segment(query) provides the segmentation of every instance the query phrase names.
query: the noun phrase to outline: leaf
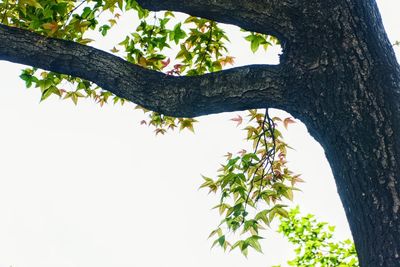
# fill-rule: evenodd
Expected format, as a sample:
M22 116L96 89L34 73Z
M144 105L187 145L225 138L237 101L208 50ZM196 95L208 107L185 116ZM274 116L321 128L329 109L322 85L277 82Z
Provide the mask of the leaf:
M290 117L286 118L285 118L283 122L285 128L287 129L289 124L292 124L296 122L297 121L295 121Z
M175 17L174 13L170 11L166 11L164 14L164 17L169 17L167 16L174 17Z
M260 45L260 44L257 38L254 38L251 42L251 51L254 53L257 51Z
M198 122L196 120L188 118L189 119L181 119L179 120L180 126L180 131L181 131L186 128L190 130L190 131L194 133L194 129L193 124L194 122Z
M285 197L291 201L293 201L293 193L292 189L288 188L283 194Z
M176 44L178 44L180 39L184 39L182 38L186 37L186 33L181 29L181 23L178 23L174 28L172 32L170 32L170 40L174 40Z
M110 29L112 28L108 25L101 25L103 26L99 27L99 31L101 32L102 36L106 36L109 29Z
M214 184L214 183L213 179L206 177L202 175L201 174L202 178L206 181L198 188L201 189L199 188L209 187L209 186Z
M110 51L113 53L116 53L120 51L114 46Z
M285 218L288 218L289 216L289 214L285 209L281 208L277 208L276 211L278 214Z
M44 90L41 97L40 102L41 102L50 96L50 95L55 94L59 95L60 97L60 91L54 86L50 86L49 88Z
M300 178L300 175L295 175L294 177L293 175L291 182L292 186L297 183L301 183L305 182L304 180Z
M242 149L236 153L239 154L243 157L247 152L245 149Z
M107 20L109 21L111 26L113 26L117 23L115 19L111 19Z
M255 235L252 236L245 240L249 243L249 245L252 247L257 251L261 253L262 253L261 245L260 244L258 240L261 239L262 239L262 237Z
M224 246L225 242L225 235L220 236L219 238L214 241L211 248L215 246L217 244L218 244L222 247Z
M234 61L235 57L230 56L226 56L225 58L220 59L220 62L222 66L226 66L227 64L234 65Z
M232 121L236 122L237 124L236 123L237 128L241 123L242 125L243 119L240 115L236 115L238 116L235 118L229 119Z
M268 210L264 210L260 212L255 216L255 220L261 220L267 225L269 225L269 221L267 217L267 215L269 211Z
M232 158L233 154L229 152L228 151L226 155L223 156L227 158L227 160L230 160Z
M166 132L166 130L162 128L157 128L156 130L155 128L155 133L156 135L160 134L164 135Z
M44 80L40 80L37 82L37 86L39 86L42 91L42 92L47 89L49 88L51 88L49 87L53 85L53 80L51 79L42 79Z
M94 41L93 39L88 38L84 38L78 41L78 42L82 44L87 44Z
M168 60L161 61L162 65L162 69L168 66L170 62L170 58L166 59Z
M55 20L54 22L46 23L42 24L42 27L47 30L50 30L51 34L54 34L58 29L58 24Z
M138 61L138 64L143 67L146 68L148 64L148 62L145 57L141 56Z

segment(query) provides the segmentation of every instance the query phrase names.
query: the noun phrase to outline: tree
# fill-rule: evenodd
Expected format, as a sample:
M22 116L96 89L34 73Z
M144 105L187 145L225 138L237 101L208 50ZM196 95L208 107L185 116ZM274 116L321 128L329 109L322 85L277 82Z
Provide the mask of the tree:
M289 266L341 266L354 267L359 266L354 244L349 240L341 241L336 243L332 241L333 233L335 227L329 225L323 222L317 222L313 215L299 216L299 211L298 207L289 212L288 218L282 218L279 228L279 232L283 233L285 237L287 237L291 243L296 245L295 251L297 256L295 259L288 261Z
M173 117L190 117L227 111L274 107L286 110L305 123L313 137L323 146L333 171L338 189L354 238L361 266L398 266L400 258L400 158L400 69L383 27L378 9L374 0L334 1L313 0L309 1L229 1L225 0L215 1L206 0L198 1L136 1L144 7L154 11L163 10L178 11L220 22L234 24L250 31L272 35L279 39L283 49L280 64L276 66L264 65L242 67L204 75L175 77L137 66L110 54L78 43L88 42L82 36L83 28L95 27L95 19L88 9L79 16L85 18L86 24L78 23L75 34L67 35L65 29L69 26L51 22L42 23L29 18L31 8L42 8L41 1L29 0L16 2L11 0L3 2L3 23L0 27L0 59L74 76L90 81L122 98L127 99L148 109ZM67 0L63 11L53 11L64 8L58 5L51 11L68 20L72 10ZM57 38L58 26L64 30L63 38L73 41L66 41L45 37L32 32L28 28ZM44 92L57 93L51 85L43 84ZM122 5L122 1L105 1L111 6ZM139 9L134 1L126 1L126 5ZM71 93L68 97L77 100L80 95ZM101 5L102 1L95 1L95 8ZM108 25L102 25L102 29L106 34ZM180 32L178 27L176 31L178 41ZM42 13L44 18L53 14ZM18 19L12 16L17 11Z

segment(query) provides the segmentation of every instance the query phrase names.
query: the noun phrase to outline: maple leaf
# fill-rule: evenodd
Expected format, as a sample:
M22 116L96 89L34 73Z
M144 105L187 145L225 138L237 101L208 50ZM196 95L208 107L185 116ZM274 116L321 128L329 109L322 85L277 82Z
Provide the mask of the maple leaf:
M230 56L226 56L226 57L221 59L220 62L222 66L226 66L228 64L233 65L234 63L234 59L235 57Z
M289 118L285 118L283 122L285 128L287 129L289 124L295 123L295 122L292 118L288 117Z
M147 58L145 58L141 56L138 61L138 64L143 67L147 67L147 63L148 63L146 59Z
M46 23L45 22L42 26L43 28L51 31L51 34L54 34L58 29L58 24L55 20L54 22Z
M238 152L236 153L239 154L242 156L243 156L248 152L244 149L243 149Z
M239 115L238 114L236 118L229 119L232 121L236 122L238 124L235 126L239 126L243 121L243 118Z
M291 182L292 186L296 184L297 183L301 183L305 182L304 180L300 178L300 174L299 174L297 175L296 175L292 177L292 181Z
M114 46L110 51L114 53L119 52L119 50Z
M170 61L170 58L166 59L168 60L162 61L161 60L162 65L162 69L169 65Z
M84 39L80 39L78 42L81 44L85 44L85 45L89 43L95 41L93 39L89 38L82 38Z
M182 119L178 122L180 122L180 131L181 131L186 128L193 132L194 134L194 130L193 123L198 121L194 120L195 119Z
M227 160L230 160L231 159L233 154L229 152L228 151L226 155L223 156L227 158Z
M282 120L278 117L273 117L272 119L274 122L277 121L281 122Z
M113 26L117 23L115 19L111 19L107 20L109 21L111 26Z
M157 135L160 134L164 135L166 131L166 130L161 128L157 128L155 131L156 136Z
M180 64L175 64L173 67L174 69L178 70L184 65Z

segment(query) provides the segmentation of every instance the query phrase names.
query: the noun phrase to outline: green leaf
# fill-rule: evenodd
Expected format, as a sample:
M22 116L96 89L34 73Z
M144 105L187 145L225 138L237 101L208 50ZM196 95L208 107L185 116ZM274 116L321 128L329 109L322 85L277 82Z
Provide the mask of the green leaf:
M252 247L257 251L261 253L262 253L262 249L260 244L258 240L261 239L262 239L262 237L255 235L254 235L250 237L245 240L249 243L249 245Z
M176 24L172 32L170 32L169 38L171 39L169 40L174 40L175 43L178 44L180 40L186 37L186 33L181 29L181 23L177 23L179 24Z
M42 101L48 98L50 95L55 94L59 96L61 96L60 91L54 86L53 86L49 87L50 88L44 90L41 97L40 101Z

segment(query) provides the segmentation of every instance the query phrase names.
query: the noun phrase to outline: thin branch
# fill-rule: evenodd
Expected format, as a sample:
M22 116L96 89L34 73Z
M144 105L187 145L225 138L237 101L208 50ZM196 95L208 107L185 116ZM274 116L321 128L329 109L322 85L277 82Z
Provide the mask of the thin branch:
M75 7L64 16L64 18L67 17L66 21L68 21L70 17L73 13L75 11L85 3L87 2L87 0L83 0L82 2Z
M69 20L73 13L85 3L88 1L86 0L84 0L76 6L66 14L62 17L62 20L64 20L64 22L61 28L64 29L66 28L64 27L66 27Z
M256 153L261 140L262 138L264 141L264 145L267 150L267 141L266 134L268 131L271 137L272 144L272 148L264 153L262 158L259 163L255 171L252 176L250 183L250 188L247 194L245 201L244 212L246 212L247 207L249 200L249 198L257 182L260 181L260 188L259 190L261 194L261 190L266 186L262 184L265 174L271 173L273 181L275 179L275 175L274 171L273 164L275 160L276 150L276 139L274 135L275 129L275 125L273 121L269 115L269 110L266 108L264 116L262 123L261 121L262 132L259 134L254 153ZM262 173L260 179L256 181L256 174L262 167ZM260 193L255 200L257 201L260 197ZM243 220L244 223L244 217Z
M267 160L268 156L269 155L265 154L258 165L252 176L250 183L250 188L247 194L245 201L244 212L246 212L247 207L250 195L251 194L255 184L255 177L260 167L264 166L265 161ZM265 112L263 120L261 124L262 132L259 134L257 142L254 150L254 154L256 154L258 149L258 147L263 136L265 136L266 131L265 126L265 124L267 120L268 109L266 109ZM243 223L245 219L243 216L243 220L242 224ZM263 168L263 172L264 174L264 169L266 168ZM263 177L264 176L261 176L261 180Z

